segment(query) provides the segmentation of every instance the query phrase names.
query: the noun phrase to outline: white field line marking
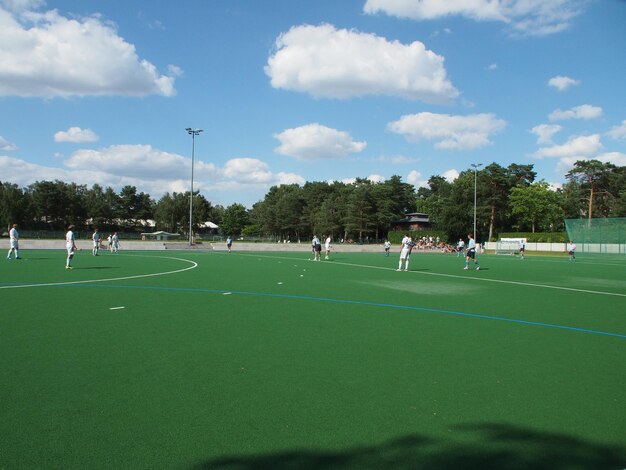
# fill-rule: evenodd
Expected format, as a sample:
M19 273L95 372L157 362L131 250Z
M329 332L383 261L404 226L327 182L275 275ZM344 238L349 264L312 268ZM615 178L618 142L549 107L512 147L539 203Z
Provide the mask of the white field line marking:
M118 307L112 307L108 309L110 310L114 310L125 309L125 306L120 306Z
M498 283L541 288L552 289L584 293L622 297L626 297L626 294L600 291L591 290L549 285L540 284L517 281L513 281L480 277L472 277L440 273L433 273L421 271L408 271L413 274L447 277L468 280ZM363 268L384 270L391 271L395 271L395 268L376 266L361 265L357 264L334 261L331 263L325 263L331 265L340 265ZM279 257L266 256L266 258L277 258Z
M63 282L47 283L6 286L0 286L0 289L9 289L33 287L42 287L51 286L68 285L92 283L112 281L125 280L143 278L160 276L174 274L182 272L196 268L198 265L196 262L185 259L172 257L159 256L159 258L169 259L186 262L192 264L192 266L176 270L164 272L139 275L102 279ZM140 255L129 255L132 256L142 256Z

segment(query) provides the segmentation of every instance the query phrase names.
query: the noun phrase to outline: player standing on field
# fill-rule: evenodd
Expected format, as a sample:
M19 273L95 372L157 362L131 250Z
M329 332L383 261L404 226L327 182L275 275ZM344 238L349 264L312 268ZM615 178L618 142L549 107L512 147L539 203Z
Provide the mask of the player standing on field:
M98 256L98 252L100 247L101 239L100 235L97 228L94 228L94 232L92 235L93 246L92 251L92 255L94 256Z
M476 259L476 244L473 237L470 233L468 236L469 240L467 245L466 258L464 270L469 270L469 259L473 259L477 270L481 270L478 262Z
M321 243L319 239L315 234L312 241L312 249L314 256L314 260L317 261L321 261Z
M7 259L10 260L12 251L14 251L16 260L21 259L19 255L19 234L17 230L17 224L13 224L9 232L10 242L10 247L7 255Z
M399 264L397 271L402 271L402 264L404 260L404 271L408 271L410 255L414 244L410 236L408 234L403 237L402 242L402 247L400 255Z
M391 244L387 239L384 243L385 256L388 257L389 257L390 253Z
M118 252L119 246L119 238L116 231L114 233L111 237L111 252L116 253Z
M329 234L325 241L325 259L328 260L330 255L331 247L331 242L332 240L330 235Z
M567 251L569 256L569 260L571 261L575 261L575 252L576 246L572 240L571 239L567 245Z
M73 225L69 225L67 230L65 239L66 239L67 260L66 261L66 269L73 269L71 265L74 254L77 249L75 242L75 236L73 231L74 227Z

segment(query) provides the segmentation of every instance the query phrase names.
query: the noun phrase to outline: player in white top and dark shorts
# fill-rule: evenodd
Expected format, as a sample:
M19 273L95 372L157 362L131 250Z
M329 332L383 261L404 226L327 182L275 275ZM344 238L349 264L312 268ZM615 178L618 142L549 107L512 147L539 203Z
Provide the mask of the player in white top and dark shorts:
M567 251L569 256L569 260L571 261L575 261L575 252L576 246L572 240L571 239L567 245Z
M464 270L469 270L469 260L473 258L476 270L480 270L479 264L475 257L476 253L476 244L474 239L472 235L468 235L469 240L467 246L466 254L466 258Z

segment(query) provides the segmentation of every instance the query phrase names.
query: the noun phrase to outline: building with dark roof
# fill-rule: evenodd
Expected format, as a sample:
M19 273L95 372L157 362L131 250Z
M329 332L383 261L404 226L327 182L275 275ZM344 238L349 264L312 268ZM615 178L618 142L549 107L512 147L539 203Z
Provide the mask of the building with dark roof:
M430 229L431 225L427 214L419 213L407 213L404 218L397 220L392 223L393 229L397 231L416 231Z

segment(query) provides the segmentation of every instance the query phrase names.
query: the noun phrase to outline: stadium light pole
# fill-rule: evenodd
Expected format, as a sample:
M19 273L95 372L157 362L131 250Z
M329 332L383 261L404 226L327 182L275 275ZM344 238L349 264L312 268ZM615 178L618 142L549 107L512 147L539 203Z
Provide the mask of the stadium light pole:
M470 166L473 168L474 174L474 199L473 222L473 235L475 242L476 240L476 222L477 202L477 190L476 192L477 184L477 169L482 166L482 163L475 163L477 164L472 163Z
M192 151L191 174L191 187L189 209L189 246L191 247L193 244L192 217L193 205L193 189L194 169L195 147L195 136L198 136L204 130L200 129L185 128L186 130L192 137Z

